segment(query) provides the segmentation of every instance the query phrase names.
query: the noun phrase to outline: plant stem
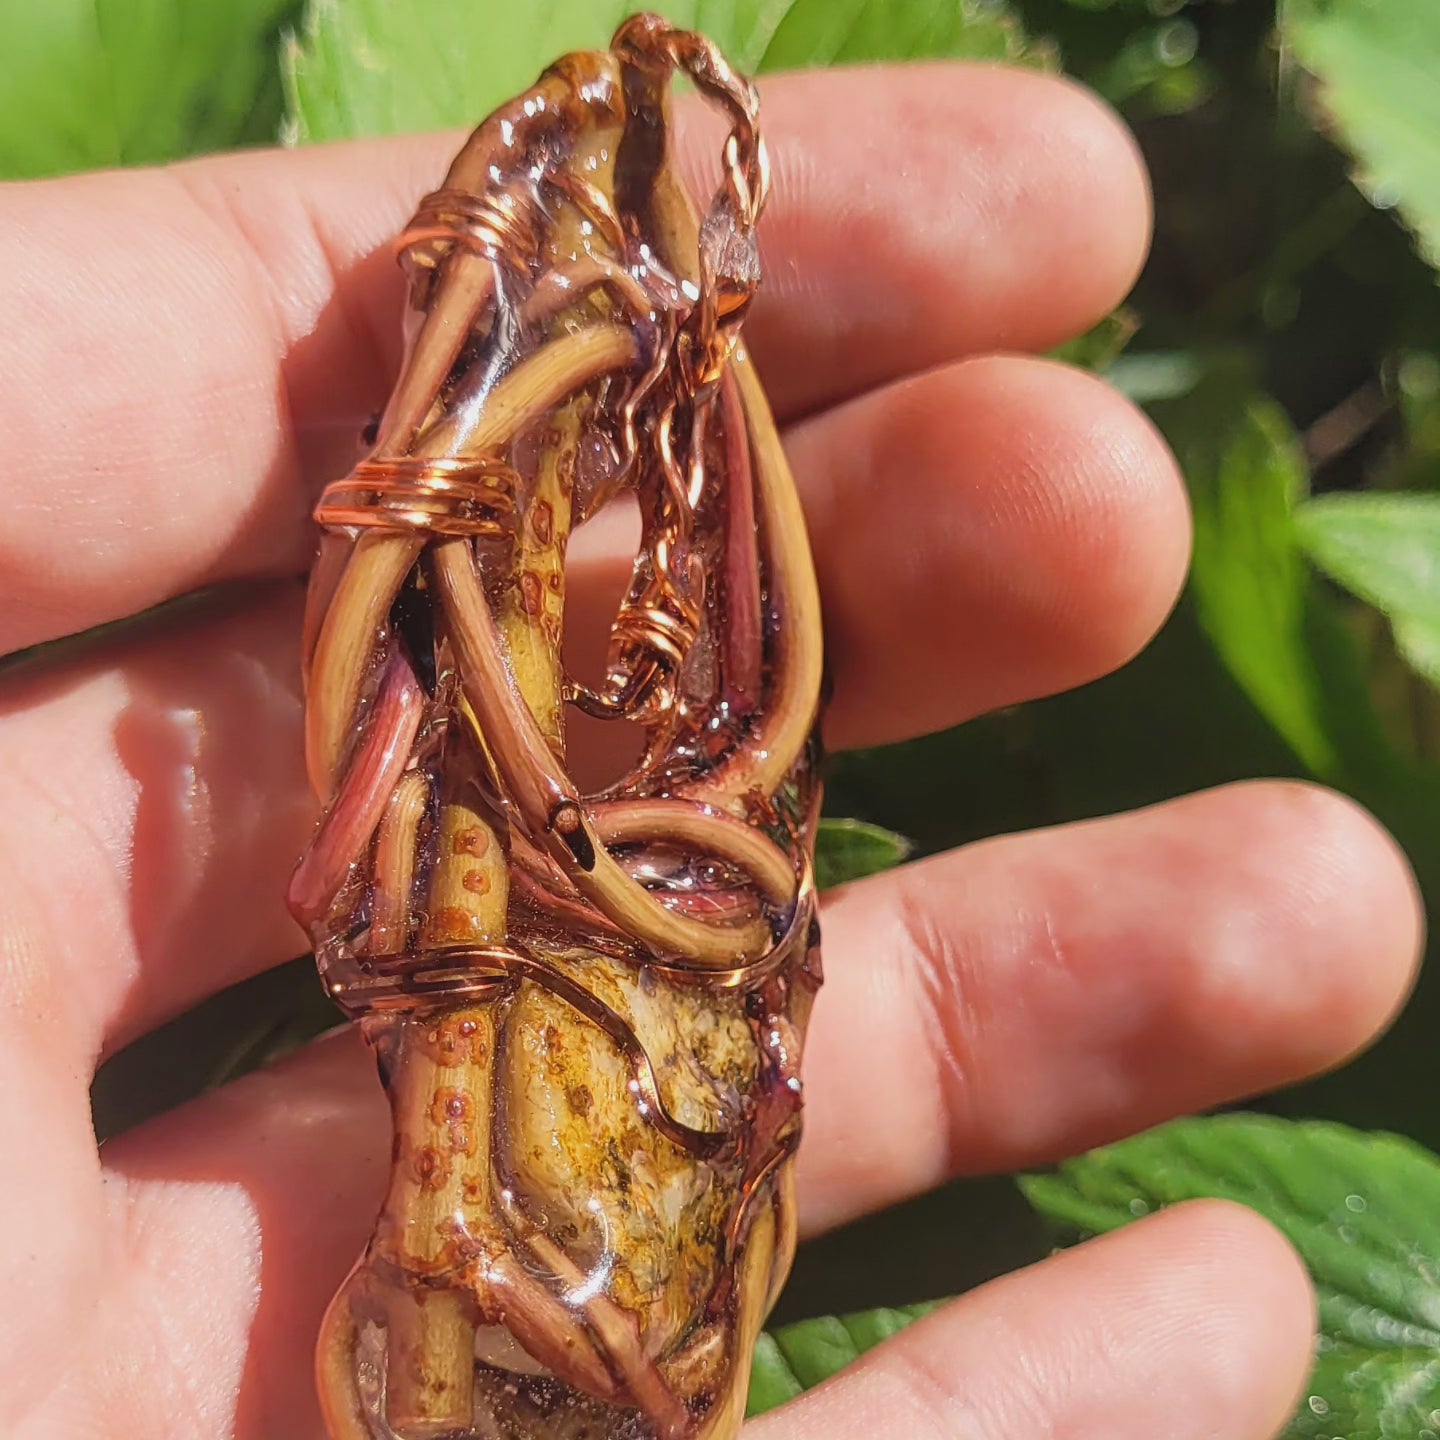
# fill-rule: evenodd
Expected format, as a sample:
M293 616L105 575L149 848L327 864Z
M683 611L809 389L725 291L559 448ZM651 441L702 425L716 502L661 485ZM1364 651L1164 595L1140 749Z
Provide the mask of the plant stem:
M400 1149L384 1211L400 1265L410 1273L431 1274L458 1269L456 1216L471 1237L492 1230L494 1073L498 1027L497 1002L402 1020L392 1082L392 1104ZM407 1439L469 1425L473 1404L475 1331L473 1307L459 1288L438 1288L396 1294L389 1310L387 1404L389 1423ZM436 857L421 940L424 951L504 942L509 871L501 843L490 825L473 807L453 799L441 806Z

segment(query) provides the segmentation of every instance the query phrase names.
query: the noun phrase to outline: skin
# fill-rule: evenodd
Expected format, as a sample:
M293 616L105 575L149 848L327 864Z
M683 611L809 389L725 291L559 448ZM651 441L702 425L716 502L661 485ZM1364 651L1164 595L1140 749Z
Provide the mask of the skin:
M304 788L297 658L307 508L384 395L397 347L398 277L381 247L445 166L454 135L12 186L0 193L1 646L10 653L214 585L213 595L0 670L0 1296L0 1433L26 1440L136 1436L319 1440L308 1363L320 1312L368 1232L384 1179L389 1128L361 1046L341 1034L95 1150L86 1087L100 1058L206 995L298 950L280 897L313 818ZM835 748L897 739L1096 677L1134 654L1162 621L1183 579L1189 524L1175 467L1144 419L1097 381L1026 356L1084 328L1124 296L1147 248L1149 193L1130 140L1098 103L1059 79L936 65L776 80L765 93L778 182L763 234L769 279L746 335L780 412L816 539L836 692L827 735ZM1391 841L1346 799L1301 785L1252 782L1118 817L982 843L843 890L827 905L827 977L807 1061L810 1130L799 1168L802 1226L810 1234L957 1173L1027 1165L1335 1065L1381 1030L1410 985L1422 924L1412 879ZM976 1436L983 1440L1259 1440L1276 1432L1304 1382L1313 1306L1298 1262L1279 1236L1246 1212L1205 1204L1178 1209L978 1290L875 1351L851 1372L752 1427L755 1438ZM575 598L613 593L623 551L602 534L574 574Z

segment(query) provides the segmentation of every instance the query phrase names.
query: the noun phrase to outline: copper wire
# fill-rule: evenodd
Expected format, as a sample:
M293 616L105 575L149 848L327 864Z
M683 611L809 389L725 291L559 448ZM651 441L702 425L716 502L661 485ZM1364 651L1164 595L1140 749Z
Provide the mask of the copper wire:
M614 677L606 690L598 691L568 676L564 683L564 697L583 712L597 719L628 719L642 711L663 677L664 667L653 653L642 657L627 675Z
M721 991L753 987L777 972L795 955L808 933L817 909L812 877L807 869L784 932L767 951L730 969L703 971L687 966L651 961L648 967L652 972L681 985L702 985L708 990Z
M701 35L673 27L657 15L637 14L623 24L614 37L614 48L637 66L681 71L730 118L731 128L724 145L722 178L701 231L701 296L686 324L693 342L684 364L692 387L708 387L719 377L738 336L737 332L757 288L758 268L754 262L754 230L769 194L771 172L768 151L759 129L759 94L752 81L734 70L716 45ZM707 231L718 243L706 244ZM723 256L724 269L716 268Z
M730 1129L699 1130L677 1119L665 1104L652 1061L630 1022L552 964L524 950L501 945L448 948L415 956L372 961L359 979L333 981L328 988L333 998L353 1017L375 1010L405 1010L492 995L513 977L529 980L553 995L597 1026L618 1046L631 1069L631 1089L645 1118L668 1140L692 1155L714 1162L734 1152L737 1137Z
M730 1267L756 1205L795 1146L799 1095L782 1018L816 943L814 882L794 825L776 812L783 776L806 762L803 738L791 746L791 710L809 722L804 684L762 677L786 715L756 720L739 745L760 757L713 756L734 787L699 804L642 796L591 815L557 747L540 734L527 689L507 667L509 649L482 578L503 578L506 556L467 541L514 534L529 483L498 455L563 399L606 375L589 397L612 435L618 410L620 474L656 500L630 602L616 616L610 691L583 693L598 713L642 712L653 737L690 714L678 680L705 624L709 552L692 544L695 528L735 514L711 500L712 404L736 342L759 276L754 229L770 180L757 122L758 95L711 44L654 16L635 16L617 32L603 114L576 56L546 74L562 96L537 105L533 129L506 113L499 134L523 169L470 162L451 171L463 181L426 195L398 245L424 317L385 450L324 491L314 515L350 553L345 574L323 590L333 618L318 640L311 764L323 800L348 766L334 715L365 719L361 682L404 576L422 553L442 672L455 665L465 693L429 697L435 708L465 716L475 753L458 755L496 795L498 830L550 868L527 871L512 852L494 858L525 876L486 930L507 942L431 950L411 934L413 871L430 863L416 846L430 788L422 777L395 801L395 835L354 843L345 913L314 934L329 991L353 1018L378 1017L371 1035L465 1005L504 1002L530 983L606 1035L619 1053L619 1078L640 1119L684 1153L722 1169L710 1180L737 1193L715 1262ZM573 1297L588 1280L556 1238L514 1222L504 1254L469 1252L475 1276L433 1272L436 1286L499 1300L499 1322L556 1377L609 1402L628 1398L660 1440L678 1440L696 1417L641 1343L650 1322L602 1292ZM718 189L699 233L698 291L627 255L672 201L657 190L619 212L610 194L568 166L583 123L666 124L648 85L682 70L732 121ZM760 1050L758 1078L724 1085L688 1126L667 1104L661 1086L671 1055L651 1060L633 1016L593 993L584 956L606 954L644 995L655 980L728 993L726 1014L743 1016ZM723 863L715 883L696 865L700 896L744 894L749 911L697 916L647 870L656 849ZM500 401L488 368L471 364L459 385L446 386L464 344L511 345L544 340L546 360L505 377ZM572 205L598 243L558 270L554 200ZM428 727L403 746L414 762L448 778L449 757ZM766 570L767 601L784 619L795 588ZM390 1279L411 1290L429 1249ZM464 1381L473 1358L464 1330L453 1357ZM763 515L793 520L756 480ZM591 347L562 365L549 351L561 345ZM573 304L602 283L610 304ZM433 1220L435 1206L419 1200L405 1214ZM650 72L632 96L630 65ZM710 1295L731 1305L728 1281ZM391 1335L386 1366L403 1354ZM447 1430L470 1419L464 1402ZM778 661L794 660L765 636ZM472 430L478 411L491 432Z
M624 609L615 622L612 633L618 642L632 644L649 650L664 658L675 668L681 666L696 632L688 618L679 618L658 607Z
M514 526L515 496L521 482L518 474L510 465L492 458L469 459L409 457L362 461L347 477L328 485L314 511L315 518L321 526L366 528L465 537L495 537L510 533Z
M570 199L619 255L623 255L627 247L623 224L610 198L595 184L573 170L557 170L545 176L547 183Z
M424 197L409 225L396 242L396 252L413 264L428 268L437 266L452 245L461 245L489 258L527 269L539 259L541 237L533 205L525 202L513 191L478 194L464 189L442 188Z
M627 23L618 34L615 47L646 66L683 70L734 122L724 150L723 180L706 221L736 245L701 246L701 295L689 313L670 311L654 359L629 399L624 415L628 452L635 453L639 397L657 391L648 424L658 452L668 517L649 545L654 580L618 616L612 633L630 672L617 692L583 695L593 712L625 713L646 703L666 672L678 674L695 642L703 616L691 578L675 570L688 549L705 483L703 420L709 399L703 376L726 362L755 281L745 257L769 183L768 159L757 130L757 93L709 43L649 17ZM514 529L521 478L510 465L492 456L467 459L402 456L367 460L325 491L315 513L322 526L408 534L429 540L504 536ZM481 193L446 186L426 196L398 244L410 264L433 268L456 246L527 273L541 267L547 218L529 187ZM403 1008L491 993L522 972L557 991L573 987L578 1009L586 992L540 962L506 946L378 961L335 988L348 1008ZM612 199L590 180L569 170L547 172L542 182L569 199L623 260L628 237ZM807 881L791 909L787 934L750 960L719 972L702 967L706 982L723 989L753 983L793 950L795 929L814 904ZM659 973L695 980L694 965L662 962L652 955ZM680 407L691 407L690 426L676 434ZM689 467L675 442L688 433ZM621 270L620 289L635 278ZM612 1021L591 1016L609 1032Z

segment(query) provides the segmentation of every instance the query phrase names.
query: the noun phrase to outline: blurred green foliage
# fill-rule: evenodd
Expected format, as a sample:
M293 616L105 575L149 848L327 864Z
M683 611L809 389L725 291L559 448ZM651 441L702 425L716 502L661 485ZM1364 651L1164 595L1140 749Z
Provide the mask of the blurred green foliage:
M1155 179L1155 253L1127 308L1062 352L1146 404L1182 460L1197 517L1193 580L1156 644L1119 674L1075 692L980 720L957 732L835 761L827 825L818 870L836 882L902 859L906 835L922 853L994 833L1105 813L1251 774L1311 776L1356 795L1401 837L1431 898L1440 896L1440 294L1440 5L1427 0L679 0L657 7L710 33L754 69L944 54L1062 67L1116 104L1136 130ZM270 138L323 139L471 122L564 49L600 43L630 6L618 0L209 0L0 0L0 173L14 178L157 160ZM1438 1299L1394 1258L1408 1245L1433 1253L1437 1236L1410 1198L1436 1191L1439 1169L1413 1148L1332 1127L1227 1119L1188 1123L1090 1157L1026 1188L1051 1219L1093 1231L1185 1194L1237 1194L1290 1229L1332 1299L1314 1397L1292 1434L1406 1435L1436 1390ZM789 1312L928 1298L1040 1248L1033 1221L992 1187L960 1187L802 1251ZM208 1005L115 1062L96 1090L97 1125L111 1129L298 1040L325 1020L306 967L300 963ZM1386 1127L1440 1146L1431 1054L1440 1013L1440 979L1432 975L1391 1037L1347 1072L1268 1100L1270 1110ZM794 1393L911 1317L891 1310L782 1331L761 1346L756 1408ZM1355 1198L1369 1218L1336 1241L1337 1214ZM1360 1333L1357 1314L1388 1314L1400 1329Z
M109 165L157 162L204 151L274 139L283 111L276 51L282 28L296 21L300 0L94 0L0 0L0 178L29 178Z

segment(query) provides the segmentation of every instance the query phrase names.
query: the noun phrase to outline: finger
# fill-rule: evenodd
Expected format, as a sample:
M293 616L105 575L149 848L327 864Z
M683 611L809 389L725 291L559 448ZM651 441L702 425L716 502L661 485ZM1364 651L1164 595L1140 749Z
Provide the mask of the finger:
M1280 1237L1248 1212L1217 1205L1186 1206L987 1287L910 1331L769 1425L814 1424L814 1432L882 1437L887 1398L910 1427L896 1434L948 1434L958 1428L997 1440L1051 1434L1270 1435L1292 1401L1308 1358L1311 1310L1304 1274ZM388 1117L373 1078L362 1101L354 1081L362 1065L355 1036L324 1040L303 1054L144 1127L107 1147L107 1161L129 1204L148 1218L147 1233L164 1233L167 1253L189 1261L192 1274L176 1274L176 1264L166 1265L168 1294L183 1298L197 1313L231 1313L241 1296L255 1307L249 1333L233 1339L251 1358L246 1374L258 1380L235 1399L240 1415L260 1416L272 1427L237 1427L237 1438L264 1435L267 1440L312 1434L314 1397L309 1347L326 1303L367 1238L388 1157ZM1162 1376L1178 1415L1191 1416L1190 1384L1211 1408L1198 1413L1196 1432L1136 1424L1086 1429L1123 1416ZM847 1402L876 1408L852 1431L825 1431ZM943 1401L946 1414L928 1415L919 1406L925 1395ZM244 1143L263 1124L265 1144Z
M283 907L286 883L314 816L302 771L297 640L301 590L293 583L210 600L143 625L134 636L79 643L10 667L0 682L0 852L0 913L5 914L4 940L16 944L63 1005L66 1039L83 1066L205 995L308 947ZM32 1012L20 1005L12 1014L18 1028Z
M747 1440L925 1440L962 1435L969 1440L1016 1440L1063 1435L1068 1440L1163 1436L1168 1440L1273 1440L1293 1410L1311 1364L1314 1306L1307 1277L1297 1257L1275 1229L1240 1207L1207 1202L1178 1208L984 1286L903 1331L834 1379L746 1430Z
M1031 357L978 356L875 391L788 430L786 442L804 505L822 593L827 667L833 684L823 732L832 750L883 744L942 729L988 711L1091 681L1125 663L1155 634L1181 590L1189 554L1190 520L1183 482L1167 447L1145 416L1108 385L1083 372ZM602 679L611 619L631 577L639 523L617 523L613 509L577 534L568 568L568 612L579 620L566 655L596 684ZM611 782L635 748L627 729L572 716L571 736L609 746L617 759L600 776Z
M162 1342L144 1366L131 1366L148 1391L164 1393L172 1369L219 1382L204 1432L244 1440L311 1440L324 1433L315 1396L313 1350L324 1308L362 1249L377 1212L390 1145L389 1119L369 1057L352 1031L311 1044L301 1055L251 1075L107 1144L104 1151L116 1222L135 1237L121 1281L124 1305L113 1341L114 1353L125 1354L143 1331L133 1317L170 1313L172 1333L197 1337L183 1348ZM245 1157L228 1152L224 1137L240 1143ZM154 1401L144 1394L139 1413L149 1413Z
M827 975L806 1052L806 1133L799 1164L801 1228L811 1234L965 1171L1024 1168L1336 1063L1385 1023L1412 975L1420 927L1413 883L1390 841L1350 803L1317 789L1277 784L1236 786L1126 817L984 844L840 891L824 913ZM207 1173L256 1196L267 1217L266 1249L317 1307L378 1205L388 1164L390 1124L372 1064L352 1037L340 1036L115 1141L106 1154L156 1177ZM309 1259L317 1184L346 1244ZM313 1102L329 1117L323 1127L308 1122Z
M0 292L0 435L6 436L0 566L9 602L0 618L0 651L79 630L224 578L292 573L307 563L312 542L305 517L319 478L354 458L350 439L382 403L399 342L400 276L383 247L441 173L458 140L450 135L211 159L161 171L112 173L7 187L0 233L0 267L15 281ZM784 410L808 409L903 372L981 348L1046 346L1102 314L1129 286L1147 244L1148 202L1142 170L1123 128L1099 103L1058 77L939 64L779 78L766 84L767 121L780 180L765 226L770 283L753 319L757 353Z
M1044 1163L1184 1114L1261 1092L1334 1066L1370 1041L1393 1017L1414 979L1424 919L1410 869L1390 837L1350 800L1316 787L1278 781L1229 786L1126 815L983 842L839 891L824 912L829 977L807 1050L807 1140L799 1164L808 1227L824 1228L931 1187L957 1172L1006 1171Z
M0 1149L6 1157L0 1189L0 1223L8 1240L0 1249L0 1285L7 1300L0 1308L0 1355L4 1356L6 1380L0 1391L0 1435L22 1434L22 1418L63 1383L78 1315L87 1314L107 1253L100 1233L105 1201L90 1120L88 1088L91 1071L67 1023L70 995L62 993L36 952L45 939L39 916L22 902L5 906L5 932L0 938ZM0 847L0 863L8 864L11 855Z
M839 750L893 742L942 729L993 709L1064 690L1102 676L1131 659L1158 630L1183 585L1190 549L1190 519L1184 485L1170 451L1148 420L1119 393L1087 373L1033 358L988 356L969 359L877 390L788 430L785 442L799 485L821 586L827 664L834 686L824 728L827 745ZM570 602L584 614L590 650L603 662L608 623L632 569L635 543L630 527L606 525L585 551L585 569Z
M827 653L836 686L825 737L838 748L886 743L946 727L995 708L1069 688L1104 674L1130 659L1156 632L1183 585L1191 538L1184 486L1165 444L1138 410L1094 377L1053 363L1023 358L979 357L887 387L793 429L786 441L801 487L821 582Z
M0 1389L0 1434L17 1435L25 1416L64 1381L77 1315L88 1313L107 1254L103 1235L104 1195L91 1120L89 1092L92 1070L85 1028L74 1023L73 981L53 965L51 924L43 890L27 883L31 875L29 837L0 833L0 873L6 881L0 903L0 1149L6 1158L0 1190L0 1226L11 1241L0 1247L0 1355L5 1356L6 1382ZM43 811L34 818L43 832L54 822Z
M946 62L838 72L810 71L765 82L763 115L775 162L774 200L761 221L764 288L746 330L781 415L800 413L963 355L993 350L1045 350L1090 327L1125 297L1143 265L1150 238L1150 194L1143 161L1129 132L1097 97L1070 81L1036 72ZM714 160L691 149L687 157L698 195Z
M978 711L1084 681L1125 660L1158 625L1180 584L1189 534L1182 488L1163 444L1129 403L1090 377L1043 361L976 359L874 393L798 430L791 445L812 524L824 601L834 696L825 731L834 746L876 743L957 722ZM159 619L140 640L42 659L0 683L0 752L10 758L14 802L0 810L0 833L12 831L45 869L58 935L103 922L113 936L103 966L84 950L85 992L110 1047L217 989L306 948L281 909L285 877L313 818L299 764L298 587L289 585L247 611L235 601ZM603 623L628 579L634 549L622 544L590 551L568 568L574 610ZM579 731L572 762L583 778L614 778L594 757L595 735ZM74 913L68 899L83 887L114 903ZM42 822L56 808L73 820L62 829Z
M1181 487L1166 452L1145 421L1119 397L1087 376L1038 361L979 359L893 387L803 427L793 443L815 531L835 692L826 733L835 745L874 743L955 722L981 710L1089 679L1130 655L1159 623L1180 582L1188 533ZM0 811L0 829L22 838L54 901L54 934L110 934L103 965L76 943L87 1006L108 1049L222 987L306 948L280 903L289 866L304 844L313 815L301 773L297 587L246 608L235 603L162 619L132 646L96 646L86 659L43 659L0 684L0 750L10 758L14 801ZM631 562L621 546L572 568L573 604L598 616L604 607L584 597L623 584ZM76 913L69 900L83 886L98 902ZM71 819L63 827L41 823L55 810Z

